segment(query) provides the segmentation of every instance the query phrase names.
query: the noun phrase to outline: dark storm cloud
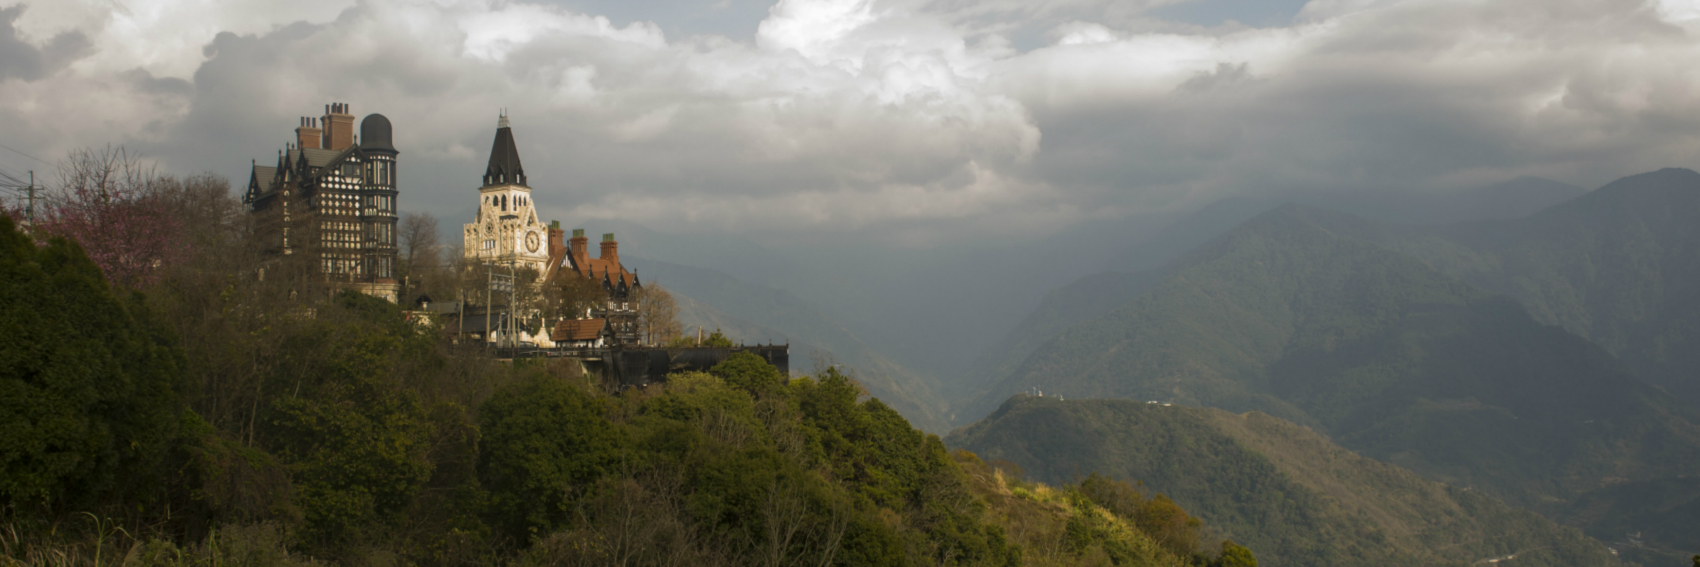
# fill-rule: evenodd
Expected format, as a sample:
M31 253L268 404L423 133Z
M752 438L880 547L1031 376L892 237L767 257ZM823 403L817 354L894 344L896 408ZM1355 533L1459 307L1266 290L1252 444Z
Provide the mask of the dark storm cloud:
M68 31L57 34L40 46L34 45L21 36L15 24L26 8L22 3L8 8L0 8L0 81L14 78L26 81L32 81L59 71L78 59L89 55L92 51L92 44L81 31Z
M328 16L204 36L192 65L171 64L170 50L127 58L112 34L150 27L84 26L88 34L22 27L15 8L4 12L6 50L58 62L57 76L34 70L34 83L0 82L0 119L40 133L50 148L116 142L140 146L175 170L214 170L243 180L249 160L272 161L300 115L317 115L326 102L350 102L357 113L384 112L396 125L410 207L450 216L466 207L490 142L497 109L508 108L545 216L623 219L690 230L722 230L789 238L836 238L849 234L924 240L1053 230L1081 221L1193 206L1229 195L1324 190L1435 190L1538 175L1588 186L1656 167L1689 165L1700 148L1700 69L1693 68L1700 11L1687 2L1312 0L1291 24L1202 26L1154 18L1174 2L1053 1L787 0L771 6L750 36L728 39L630 15L598 18L593 4L572 4L581 11L524 2L372 0L342 5L327 0L316 8ZM19 37L84 37L99 53L67 71L51 46Z
M1667 165L1693 165L1697 74L1682 62L1692 59L1696 45L1688 31L1661 18L1655 7L1629 2L1404 2L1336 9L1317 2L1308 23L1285 30L1252 30L1215 36L1164 39L1135 35L1095 44L1048 48L1009 63L1022 67L1008 74L1029 80L1008 88L1033 111L1046 140L1036 164L1042 178L1063 184L1117 188L1107 200L1162 205L1183 196L1193 204L1231 194L1310 190L1423 190L1489 183L1521 174L1543 175L1588 185ZM1140 62L1187 59L1214 71L1141 72ZM1055 96L1056 84L1078 81L1074 95ZM1156 77L1117 80L1112 68L1126 75Z

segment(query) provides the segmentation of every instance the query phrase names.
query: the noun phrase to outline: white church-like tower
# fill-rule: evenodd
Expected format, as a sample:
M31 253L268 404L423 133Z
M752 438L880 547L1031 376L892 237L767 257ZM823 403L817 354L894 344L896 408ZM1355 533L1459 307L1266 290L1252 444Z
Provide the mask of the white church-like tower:
M498 127L479 195L481 200L474 222L464 225L464 255L469 260L506 266L511 262L515 268L529 268L546 275L550 256L548 227L539 222L508 119L505 113L499 117Z

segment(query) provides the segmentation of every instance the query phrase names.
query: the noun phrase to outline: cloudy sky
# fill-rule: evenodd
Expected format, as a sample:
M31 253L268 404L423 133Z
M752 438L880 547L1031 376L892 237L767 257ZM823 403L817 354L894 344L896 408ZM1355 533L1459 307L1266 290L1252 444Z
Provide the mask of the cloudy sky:
M1304 190L1439 191L1534 175L1589 187L1655 167L1700 165L1700 6L1677 0L693 0L29 0L0 2L0 172L42 171L71 148L112 144L142 153L173 174L213 171L245 184L250 161L273 162L298 121L335 101L392 118L402 156L403 208L431 212L452 225L467 220L500 109L508 109L543 216L578 224L617 218L679 233L737 233L772 245L869 236L910 247L995 236L1031 237L1083 222L1195 207L1226 196Z

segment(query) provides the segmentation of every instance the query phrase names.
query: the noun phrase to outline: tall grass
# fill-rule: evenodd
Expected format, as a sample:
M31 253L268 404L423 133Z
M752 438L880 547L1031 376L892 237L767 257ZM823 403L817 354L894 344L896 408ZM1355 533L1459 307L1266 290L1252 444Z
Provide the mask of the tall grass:
M224 566L287 567L318 564L312 558L290 553L288 546L288 533L278 525L270 522L227 527L213 531L201 542L181 545L158 535L137 536L115 522L87 514L89 526L49 526L44 529L31 529L17 523L0 524L0 567L28 566L53 567L219 567Z

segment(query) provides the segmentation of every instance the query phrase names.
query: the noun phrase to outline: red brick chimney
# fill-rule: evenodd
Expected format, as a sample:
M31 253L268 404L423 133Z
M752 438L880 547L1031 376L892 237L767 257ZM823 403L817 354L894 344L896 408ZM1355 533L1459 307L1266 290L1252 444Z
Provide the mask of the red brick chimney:
M322 131L315 118L303 117L299 126L296 130L298 141L297 147L303 149L319 149L321 146Z
M346 103L333 103L326 106L326 113L322 120L321 125L324 129L323 137L324 141L323 148L338 151L347 149L353 145L354 141L353 134L354 116L348 113L349 107Z
M587 249L587 244L588 240L584 235L584 229L573 229L573 237L569 240L570 248L570 252L574 260L574 264L583 268L588 260Z
M558 221L552 221L547 232L548 238L547 252L550 259L562 258L566 248L563 242L564 231L560 229Z
M617 243L613 233L605 233L600 244L600 258L611 262L610 270L615 269L618 265Z

